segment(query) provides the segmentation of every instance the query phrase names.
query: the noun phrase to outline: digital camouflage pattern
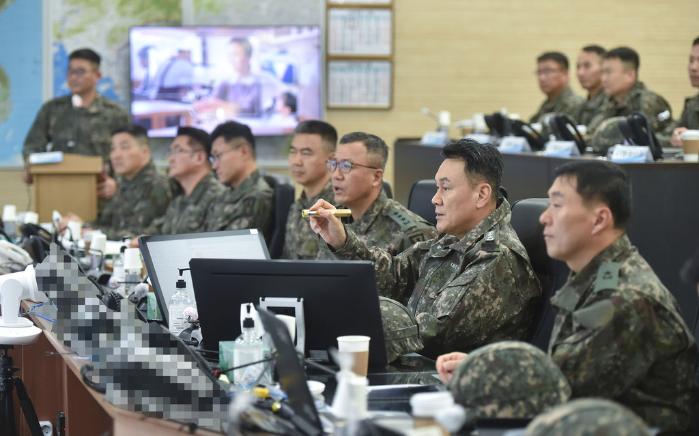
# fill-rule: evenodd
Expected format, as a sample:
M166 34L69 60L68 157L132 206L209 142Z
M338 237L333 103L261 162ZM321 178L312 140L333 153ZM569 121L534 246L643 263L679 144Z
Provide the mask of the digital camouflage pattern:
M684 127L688 129L699 129L699 94L695 95L696 96L686 98L684 108L676 127Z
M607 97L601 89L597 94L584 100L580 106L577 114L574 118L577 124L588 126L594 117L600 110Z
M516 341L503 341L484 346L468 354L454 372L448 387L456 402L467 408L473 409L479 418L530 418L567 401L572 393L565 377L548 355L533 345Z
M162 216L165 212L170 202L171 196L171 188L167 177L159 173L151 160L131 181L122 177L117 179L118 189L115 195L105 206L97 219L92 226L101 230L109 240L120 240L127 237L134 237L144 233L155 219Z
M308 209L319 199L323 199L334 204L334 195L332 185L329 180L322 191L316 196L308 198L303 191L301 195L291 206L287 218L285 238L282 258L287 259L298 259L302 260L315 259L318 257L319 245L319 237L314 233L310 227L308 219L301 216L302 209Z
M630 410L610 400L596 399L578 399L556 407L537 417L527 426L525 436L553 436L557 435L576 436L601 435L632 436L650 436L651 434L645 423Z
M555 113L563 113L575 120L578 114L580 106L583 104L584 100L583 98L575 94L567 85L562 92L556 98L544 100L539 109L530 119L529 123L543 123L546 114Z
M573 397L598 397L609 398L630 408L652 427L657 427L665 431L688 432L698 412L695 379L697 360L697 348L692 335L679 312L674 298L624 235L600 253L577 274L571 274L566 284L550 299L556 315L548 352L568 379L573 391Z
M451 235L443 235L435 239L416 243L410 248L394 257L382 247L370 247L347 227L347 242L334 253L340 258L374 260L378 293L407 305L419 325L420 336L425 347L421 354L433 358L450 351L469 351L483 345L501 340L526 338L531 328L541 292L538 280L531 266L526 252L510 224L510 205L503 199L500 206L461 239Z
M109 156L111 145L111 134L115 129L127 126L129 122L128 114L122 107L98 94L90 106L86 108L77 108L73 107L70 95L56 98L44 103L36 117L25 139L22 157L26 159L30 153L47 151L47 145L52 144L51 151L61 151L69 153L102 157L105 162L109 161Z
M618 116L605 119L601 123L590 138L589 142L591 147L598 153L606 155L611 147L620 144L628 144L620 127L621 120L627 118L623 116Z
M387 359L389 363L394 361L403 354L420 351L423 347L419 334L419 328L413 316L405 306L394 300L384 297L379 297L380 308L383 328Z
M206 231L212 231L246 229L254 228L259 230L268 241L271 236L273 209L273 190L257 170L256 170L236 188L230 187L224 187L223 193L212 205L212 210L207 214L204 227Z
M369 246L379 247L393 255L400 253L410 247L417 242L432 239L437 235L436 229L423 218L407 209L397 201L388 198L383 190L365 213L357 220L347 225L357 236L363 242ZM318 258L325 259L331 259L335 257L326 244L321 244Z
M656 133L665 132L672 124L672 112L669 103L661 96L646 88L644 84L639 80L630 90L621 103L615 99L607 96L599 111L593 118L588 125L588 134L593 134L602 123L605 120L612 117L627 116L635 112L642 112L648 119L651 126Z
M177 234L201 232L205 231L206 220L214 205L223 193L225 189L217 180L211 172L199 182L190 195L186 196L181 192L173 197L164 215L154 221L144 234Z

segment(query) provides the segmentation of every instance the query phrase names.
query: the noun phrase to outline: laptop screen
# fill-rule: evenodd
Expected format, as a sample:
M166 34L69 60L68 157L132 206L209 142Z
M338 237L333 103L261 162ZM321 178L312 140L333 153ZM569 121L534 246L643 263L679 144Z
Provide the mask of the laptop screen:
M146 236L140 238L140 249L145 262L149 277L154 288L160 311L166 324L169 318L167 306L171 297L175 292L175 285L179 277L178 268L189 268L189 261L193 258L201 257L221 259L269 259L269 254L263 236L255 228L245 230L238 230L172 235ZM185 271L182 276L187 282L191 291L191 278L189 272Z

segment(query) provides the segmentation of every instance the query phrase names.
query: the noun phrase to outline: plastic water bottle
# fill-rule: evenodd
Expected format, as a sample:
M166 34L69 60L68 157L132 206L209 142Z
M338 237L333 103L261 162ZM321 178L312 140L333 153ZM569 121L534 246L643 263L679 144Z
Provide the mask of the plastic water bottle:
M236 367L264 359L265 355L265 347L263 342L260 338L256 336L255 324L253 319L250 315L250 305L248 304L248 314L243 322L242 334L235 341L233 352L233 366ZM233 383L245 390L249 390L257 384L267 380L263 380L265 369L265 363L258 363L258 364L247 366L233 371Z
M124 284L125 278L124 259L124 255L126 248L125 246L122 246L120 250L120 254L114 257L113 264L112 274L109 281L109 286L117 291L116 292L125 297L125 289Z
M171 334L177 336L189 326L188 317L186 313L185 313L188 308L192 308L194 304L192 299L187 291L186 281L181 278L176 283L176 291L171 298L168 307L168 323Z

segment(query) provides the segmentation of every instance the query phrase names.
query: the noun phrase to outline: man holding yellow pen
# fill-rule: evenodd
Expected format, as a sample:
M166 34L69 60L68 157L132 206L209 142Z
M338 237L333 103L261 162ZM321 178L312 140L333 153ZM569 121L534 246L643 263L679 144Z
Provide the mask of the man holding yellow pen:
M510 224L510 205L499 193L503 166L500 152L493 146L480 144L472 140L464 139L447 144L443 150L444 160L435 176L436 192L432 200L436 211L438 237L415 244L396 256L379 246L370 246L362 241L352 229L335 216L335 206L321 199L309 209L317 213L310 217L311 228L319 234L338 258L374 260L377 284L381 295L398 300L415 316L424 346L422 353L433 358L450 351L466 352L488 343L509 339L526 339L532 324L537 302L541 294L540 287L525 250Z

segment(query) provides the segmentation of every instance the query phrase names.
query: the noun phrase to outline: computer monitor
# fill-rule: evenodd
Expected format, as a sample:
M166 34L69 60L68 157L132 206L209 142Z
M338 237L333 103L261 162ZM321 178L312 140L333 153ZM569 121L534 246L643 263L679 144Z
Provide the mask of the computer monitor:
M140 238L139 244L149 277L153 286L160 311L166 324L169 318L168 305L170 299L175 292L175 285L179 277L178 268L188 268L190 259L197 257L202 257L224 259L269 259L269 254L262 234L255 229L237 230L173 235L144 236ZM191 278L185 271L183 277L191 287Z
M322 359L330 348L337 347L337 337L344 335L365 335L370 337L369 367L380 370L386 366L386 356L380 310L375 281L373 263L364 261L339 261L239 260L195 259L190 261L194 290L205 349L218 350L218 341L235 340L240 334L240 305L251 302L257 305L262 297L291 298L303 298L305 325L305 355Z

